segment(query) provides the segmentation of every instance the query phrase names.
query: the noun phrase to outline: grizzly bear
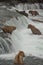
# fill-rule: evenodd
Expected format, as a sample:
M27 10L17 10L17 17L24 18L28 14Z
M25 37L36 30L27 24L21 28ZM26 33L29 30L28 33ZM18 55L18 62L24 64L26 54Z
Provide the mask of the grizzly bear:
M14 63L17 64L23 64L23 57L25 57L25 55L23 51L21 51L15 56Z
M40 14L36 11L31 11L30 9L29 13L32 14L33 17L33 15L36 16Z
M41 31L40 33L39 29L37 29L34 25L30 24L29 23L28 28L30 28L33 34L37 35L41 35Z
M4 27L0 29L2 29L4 33L10 33L11 34L13 30L16 30L16 27L14 26L4 26Z

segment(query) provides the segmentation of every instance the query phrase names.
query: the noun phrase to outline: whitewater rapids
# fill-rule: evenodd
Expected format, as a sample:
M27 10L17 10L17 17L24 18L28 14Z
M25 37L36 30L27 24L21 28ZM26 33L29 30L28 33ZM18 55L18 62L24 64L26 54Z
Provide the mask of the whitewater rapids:
M34 17L34 16L28 16L28 18L22 15L18 14L17 12L13 12L18 17L18 20L14 17L11 19L10 20L8 19L9 20L4 23L5 25L8 25L11 26L12 25L12 26L16 26L17 29L15 31L12 32L12 34L9 36L10 37L10 40L9 41L11 42L12 47L10 48L9 44L7 42L5 42L6 40L3 39L3 38L0 37L5 43L3 44L7 46L8 51L10 51L10 53L6 53L6 54L0 54L0 57L1 59L14 59L15 56L19 51L24 51L24 52L26 56L32 55L32 56L36 56L37 57L43 58L43 23L39 23L39 22L34 22L31 19L41 19L43 21L43 17L37 16ZM33 35L30 29L27 29L28 26L28 24L32 24L36 27L41 31L42 35L34 35L34 34ZM43 10L38 10L40 14L43 14ZM12 48L12 50L11 49ZM26 11L27 12L27 11ZM11 14L12 15L12 14ZM11 41L10 41L11 40Z

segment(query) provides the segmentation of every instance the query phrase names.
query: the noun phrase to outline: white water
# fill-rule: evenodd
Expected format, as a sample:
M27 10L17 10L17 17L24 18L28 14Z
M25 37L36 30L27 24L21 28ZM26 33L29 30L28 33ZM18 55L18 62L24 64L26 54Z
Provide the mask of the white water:
M13 45L12 47L12 45L11 40L6 38L7 39L0 37L0 54L11 53Z
M16 52L21 50L25 52L26 56L30 55L31 54L34 56L42 57L43 59L43 35L37 35L33 35L30 29L29 30L26 28L27 26L25 28L23 27L22 29L13 31L12 35L11 36L12 41L15 45L15 48ZM43 27L43 24L41 23L35 23L30 20L26 18L27 21L30 25L30 23L36 26L41 32L43 34L43 29L42 31ZM23 22L24 22L24 21L23 20ZM25 22L26 22L26 21L25 20Z
M14 44L15 52L17 52L21 50L25 52L26 56L30 55L30 54L34 56L36 56L42 58L43 58L43 35L37 35L33 35L30 29L28 30L27 28L28 24L32 24L38 28L41 32L43 34L43 23L37 23L39 22L36 23L29 19L24 16L20 17L17 18L20 19L16 22L14 18L10 21L11 22L6 22L6 25L8 23L8 25L15 25L15 21L16 23L17 30L13 31L12 36L11 34L12 43ZM21 21L21 19L22 19L22 20ZM42 20L43 20L43 19L42 18ZM13 20L13 21L12 22L12 20Z
M2 39L3 40L5 45L6 45L5 48L7 45L7 50L9 51L9 55L8 53L6 54L2 54L1 53L0 58L5 59L13 59L15 57L16 53L17 53L22 50L23 52L24 50L25 55L28 56L30 55L35 56L42 58L43 58L43 35L37 35L33 35L30 29L27 29L28 24L30 24L30 23L37 27L41 32L43 34L43 23L39 23L39 22L36 23L31 20L32 18L37 19L39 19L43 21L43 17L38 17L40 16L35 17L30 15L30 17L29 15L27 19L26 17L19 14L19 16L17 12L16 15L18 17L18 21L15 17L13 18L8 21L5 22L7 23L3 23L10 26L13 25L11 26L16 26L17 29L14 31L12 33L9 37L12 39L7 38L7 39L11 44L11 48L9 45L7 41L5 41L7 40L0 37L0 39ZM41 14L43 14L43 10L39 10L37 11ZM3 43L2 46L2 51L4 48L3 47ZM28 13L27 10L26 12Z
M19 10L21 11L25 10L24 11L26 10L33 9L38 9L43 8L43 4L40 3L39 5L39 3L29 4L30 3L26 4L28 3L23 4L21 3L17 5L14 6ZM40 8L40 4L41 4L41 6Z

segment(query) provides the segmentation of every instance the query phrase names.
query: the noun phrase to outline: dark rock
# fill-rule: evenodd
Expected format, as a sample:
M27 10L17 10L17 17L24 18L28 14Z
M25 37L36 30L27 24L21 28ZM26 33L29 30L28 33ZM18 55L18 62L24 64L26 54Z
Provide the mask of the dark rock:
M27 17L28 17L28 14L24 11L20 11L16 10L17 12Z

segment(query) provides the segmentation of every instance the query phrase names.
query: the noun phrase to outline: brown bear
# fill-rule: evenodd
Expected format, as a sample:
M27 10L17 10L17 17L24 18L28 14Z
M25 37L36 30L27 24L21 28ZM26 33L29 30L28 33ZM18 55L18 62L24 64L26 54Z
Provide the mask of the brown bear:
M30 24L29 23L28 28L30 28L33 34L37 35L41 35L41 31L40 33L39 29L37 29L34 25Z
M30 9L29 13L32 14L33 17L33 15L36 16L40 14L36 11L31 11Z
M12 26L4 26L4 27L0 29L2 29L4 33L10 33L11 34L13 30L16 30L16 27Z
M23 51L21 51L15 56L14 63L17 64L23 64L23 57L25 57L25 55Z

